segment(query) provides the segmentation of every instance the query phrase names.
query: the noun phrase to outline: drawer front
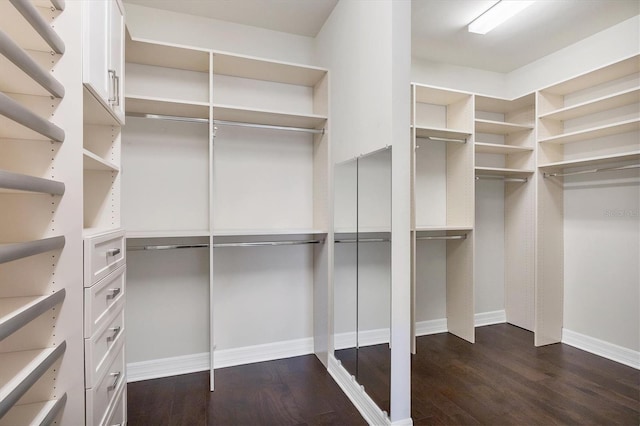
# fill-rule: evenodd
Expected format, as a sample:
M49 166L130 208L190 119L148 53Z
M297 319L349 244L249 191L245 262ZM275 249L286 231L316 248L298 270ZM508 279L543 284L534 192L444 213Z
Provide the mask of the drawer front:
M126 424L127 415L126 411L127 407L126 400L127 402L126 384L123 384L118 394L110 407L108 416L105 422L104 421L104 426L125 426Z
M84 286L88 288L118 268L126 263L126 251L124 233L123 229L118 231L87 238L84 241Z
M85 340L85 362L86 384L87 388L95 386L115 357L124 339L125 328L124 315L124 299L116 305L115 316L102 327L92 336Z
M86 390L86 420L87 426L97 426L105 423L107 419L108 409L115 400L119 390L126 385L124 350L124 345L120 345L117 355L109 366L104 375L100 377L99 383L95 387Z
M113 312L117 309L117 304L125 298L126 274L126 266L122 266L97 283L97 284L84 290L85 294L84 298L85 306L85 317L84 334L86 338L91 337L109 318L113 316Z

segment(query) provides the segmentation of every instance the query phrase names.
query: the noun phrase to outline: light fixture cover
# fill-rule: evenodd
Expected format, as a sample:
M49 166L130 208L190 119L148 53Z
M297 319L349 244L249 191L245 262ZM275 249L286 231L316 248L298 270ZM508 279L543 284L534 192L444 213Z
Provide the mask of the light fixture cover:
M485 34L534 3L535 0L501 0L482 14L469 24L467 31L480 34Z

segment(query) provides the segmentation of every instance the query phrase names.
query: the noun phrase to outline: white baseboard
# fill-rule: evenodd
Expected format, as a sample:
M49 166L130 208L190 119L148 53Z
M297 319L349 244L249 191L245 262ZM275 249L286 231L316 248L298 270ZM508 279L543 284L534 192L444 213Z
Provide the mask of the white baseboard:
M386 425L391 425L390 419L385 412L380 409L366 393L361 385L357 383L354 376L350 375L347 371L335 357L330 354L328 371L338 385L358 410L368 424L381 426ZM408 426L413 423L407 423Z
M496 324L505 323L506 321L506 310L499 310L497 311L493 311L475 314L474 318L474 322L476 327Z
M441 333L444 333L448 331L447 318L431 320L416 322L416 336L422 336Z
M376 329L374 330L368 330L360 332L358 336L358 340L359 346L368 346L380 344L389 343L390 335L390 329ZM356 332L347 332L345 333L339 333L334 335L334 345L336 350L354 347L356 346Z
M640 369L640 352L626 348L595 338L578 333L567 329L563 329L562 334L562 343L572 346L631 367L636 369Z
M313 338L299 339L225 350L216 350L214 357L214 368L220 368L305 355L313 353ZM209 352L131 363L127 364L127 382L133 382L209 370L210 363Z

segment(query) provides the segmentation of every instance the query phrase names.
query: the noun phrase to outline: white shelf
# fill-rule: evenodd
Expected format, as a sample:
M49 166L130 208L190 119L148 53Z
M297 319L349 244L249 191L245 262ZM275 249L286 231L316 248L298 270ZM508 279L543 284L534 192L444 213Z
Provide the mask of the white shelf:
M614 64L581 75L564 82L546 88L540 91L553 94L564 95L575 92L626 76L632 74L640 72L640 59L637 55Z
M254 57L227 54L213 52L214 56L213 61L214 67L213 72L216 74L267 81L313 87L326 75L327 69L308 66L303 66L291 63L266 60Z
M0 341L21 328L45 312L63 301L66 293L65 288L55 293L42 296L20 297L0 298Z
M474 227L466 226L444 225L431 225L429 226L419 225L415 227L414 231L418 233L441 232L448 231L455 232L472 231Z
M475 167L475 174L479 176L498 176L509 177L522 178L527 177L534 173L534 170L513 169L509 168L478 167Z
M196 118L200 118L209 119L209 104L202 102L193 102L174 99L133 95L128 93L125 104L127 113L152 114Z
M313 235L323 235L327 233L326 230L302 228L304 229L227 229L214 230L213 235L215 237L228 237L263 236L276 237L280 236Z
M640 102L640 87L626 90L585 102L559 109L540 116L541 119L548 119L564 121L620 107Z
M295 114L269 110L244 108L235 106L225 105L214 105L213 114L214 120L219 120L239 122L257 124L315 129L319 129L323 127L328 117L314 114Z
M421 84L414 84L416 91L416 103L424 103L447 106L469 98L472 95L468 93L455 91L447 89L443 89L420 85Z
M475 153L498 154L505 155L523 153L528 152L532 152L534 148L508 145L495 144L487 143L482 143L476 142L474 146L475 146Z
M86 149L83 149L83 168L86 170L109 171L119 172L119 167L111 162L105 160L97 155Z
M427 127L415 126L416 138L426 138L431 137L453 139L458 139L467 140L471 136L471 132L461 131L463 130L441 128Z
M108 108L95 96L91 92L86 86L83 86L83 122L86 124L93 124L104 125L119 126L121 125L116 118L112 110Z
M116 227L90 227L88 228L84 228L82 234L83 238L92 237L111 232L121 229L122 228Z
M31 425L47 425L51 424L65 404L67 397L65 392L59 399L26 404L21 404L13 406L5 416L0 419L0 426Z
M563 134L542 139L539 140L540 143L549 143L562 144L576 142L602 137L636 131L640 129L640 118L635 118L617 123L600 126L594 128L573 132Z
M518 132L529 131L533 129L533 125L523 125L519 124L488 120L476 119L475 122L475 129L477 133L485 133L505 135Z
M524 109L533 107L535 103L535 98L534 94L531 94L512 100L488 97L476 95L475 102L475 109L478 111L491 112L504 114Z
M127 36L125 51L126 62L185 70L201 72L209 72L209 52L205 50L200 50L192 48L186 48L174 45L165 45L154 42L146 42L143 40L133 40Z
M149 238L166 238L189 237L208 237L211 233L207 230L137 230L133 231L127 230L126 233L126 239Z
M566 168L598 165L622 161L629 161L640 160L640 150L631 152L609 155L597 156L574 160L569 160L540 165L539 169L547 171L552 170L561 170Z

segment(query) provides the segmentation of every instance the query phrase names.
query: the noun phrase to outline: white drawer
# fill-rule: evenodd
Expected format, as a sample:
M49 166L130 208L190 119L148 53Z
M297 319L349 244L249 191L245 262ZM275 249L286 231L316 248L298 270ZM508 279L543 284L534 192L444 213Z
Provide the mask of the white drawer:
M127 399L126 384L124 384L112 404L108 412L107 418L103 425L106 426L125 426L127 417L127 405L126 403Z
M123 229L116 231L90 237L84 240L84 286L89 287L96 283L107 275L126 263L126 251L124 233Z
M107 419L108 409L116 398L120 389L126 385L124 350L124 345L121 345L118 350L117 355L109 366L104 375L100 377L99 383L95 387L86 390L86 426L94 426L104 424Z
M117 304L120 300L124 300L126 280L126 264L110 274L95 285L84 290L84 300L85 306L84 311L85 317L84 334L86 338L90 337L112 316Z
M124 316L124 298L116 304L113 318L104 324L94 335L89 338L85 339L85 359L86 387L89 388L95 386L115 357L119 348L124 340L125 327Z

